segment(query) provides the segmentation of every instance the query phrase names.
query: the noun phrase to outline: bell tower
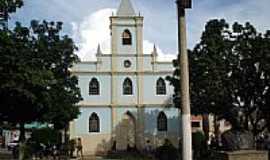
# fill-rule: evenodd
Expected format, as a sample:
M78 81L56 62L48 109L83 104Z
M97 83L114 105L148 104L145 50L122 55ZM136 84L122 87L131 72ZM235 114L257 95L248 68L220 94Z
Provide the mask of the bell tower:
M119 55L126 55L143 54L143 17L139 15L136 15L135 11L130 0L121 0L121 2L116 14L110 17L111 40L111 46L112 52L111 50L112 55L118 54Z
M135 119L136 127L135 131L136 133L136 146L140 149L142 148L144 141L144 117L143 94L143 75L144 70L143 43L143 18L140 14L136 14L134 9L130 0L122 0L116 14L110 17L111 41L111 78L112 94L111 102L112 114L112 137L113 141L116 140L115 128L117 125L116 117L117 117L118 96L122 97L121 96L121 92L119 95L119 86L116 84L122 84L121 80L121 76L126 76L131 77L134 85L134 90L136 90L136 93L129 97L124 97L133 99L136 104L137 112L136 121Z

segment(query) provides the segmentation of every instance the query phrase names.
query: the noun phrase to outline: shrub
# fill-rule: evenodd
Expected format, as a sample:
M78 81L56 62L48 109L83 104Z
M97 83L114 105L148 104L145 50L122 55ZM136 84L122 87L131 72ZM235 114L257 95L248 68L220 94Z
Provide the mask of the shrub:
M32 141L38 143L38 144L41 143L45 145L58 144L60 143L60 140L59 133L55 130L51 128L41 128L43 129L39 129L33 130L31 138Z
M193 154L194 160L198 160L202 157L206 157L208 153L206 137L205 136L202 132L198 131L199 132L192 133L192 138Z
M168 139L165 139L165 143L161 146L156 149L155 154L156 159L161 160L175 160L179 157L178 152L178 151L172 144Z

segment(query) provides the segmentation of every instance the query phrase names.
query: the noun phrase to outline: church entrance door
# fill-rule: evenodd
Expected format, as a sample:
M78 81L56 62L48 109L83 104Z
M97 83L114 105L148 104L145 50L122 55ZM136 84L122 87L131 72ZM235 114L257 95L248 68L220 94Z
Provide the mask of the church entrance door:
M120 125L119 128L118 134L119 133L118 137L117 148L119 150L127 150L135 147L135 119L131 113L127 112L123 117L122 120L119 125Z

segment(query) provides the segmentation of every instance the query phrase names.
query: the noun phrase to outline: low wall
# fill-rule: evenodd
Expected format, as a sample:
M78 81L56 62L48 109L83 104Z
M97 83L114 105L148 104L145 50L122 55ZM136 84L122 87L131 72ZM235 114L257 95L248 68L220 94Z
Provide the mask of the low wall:
M111 135L109 134L95 134L91 135L81 135L80 137L82 138L83 152L84 155L92 155L106 153L107 151L111 149L111 140L110 142Z
M249 150L248 150L241 150L241 151L223 152L216 152L213 160L268 160L268 152L266 151Z

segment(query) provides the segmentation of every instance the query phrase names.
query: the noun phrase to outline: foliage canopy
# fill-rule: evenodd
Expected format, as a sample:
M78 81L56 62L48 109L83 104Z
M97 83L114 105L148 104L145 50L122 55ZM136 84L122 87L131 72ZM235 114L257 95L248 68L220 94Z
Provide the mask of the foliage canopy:
M221 20L210 20L206 25L201 37L201 41L195 46L193 50L188 51L189 55L190 81L191 95L191 102L192 112L195 114L212 113L216 115L220 118L224 118L233 123L235 123L236 114L240 118L241 124L244 128L251 131L256 135L266 129L270 130L270 69L270 30L263 34L259 33L249 22L243 25L236 22L231 26L223 19ZM176 69L173 76L167 78L175 88L174 101L177 107L180 103L179 82L179 73L178 60L174 60L173 63Z
M77 77L71 74L70 68L71 68L73 64L79 61L78 57L74 53L76 48L71 38L67 36L62 36L60 33L62 26L62 22L44 22L32 21L30 27L24 27L18 22L13 30L0 30L0 78L0 95L1 99L0 116L1 120L22 124L29 123L35 121L45 122L54 124L54 128L64 128L69 121L77 117L79 113L78 107L75 104L81 100L80 90L77 85L78 83Z

